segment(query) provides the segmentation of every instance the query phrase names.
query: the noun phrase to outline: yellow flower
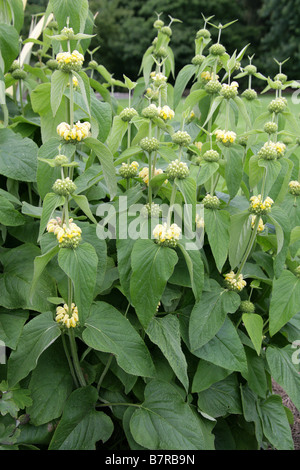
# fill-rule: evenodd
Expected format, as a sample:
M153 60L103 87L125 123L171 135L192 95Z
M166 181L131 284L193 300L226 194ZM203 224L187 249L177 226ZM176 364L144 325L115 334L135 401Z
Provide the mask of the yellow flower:
M274 202L270 197L268 197L263 201L262 202L262 197L263 196L260 195L256 196L252 196L250 199L250 205L249 209L251 213L258 214L264 214L270 211L271 207Z
M71 309L71 317L69 313L69 308L67 304L65 304L56 308L56 316L55 320L59 323L63 323L67 328L75 327L79 319L77 306L73 303L72 302Z
M236 138L236 133L232 131L227 131L218 129L213 133L215 133L217 140L217 141L221 141L224 144L231 144L235 142Z
M178 225L174 223L170 226L168 227L167 223L163 223L165 224L157 224L153 231L153 235L158 244L162 244L168 246L174 247L176 246L181 234L181 230L179 226Z
M199 141L195 141L197 142L194 142L194 145L201 151L203 144L203 143Z
M148 167L144 167L139 173L139 177L140 177L143 179L144 183L148 185L149 181L149 169ZM163 170L161 169L154 169L154 172L152 172L152 177L163 173ZM167 181L166 179L165 184Z
M71 140L80 142L80 141L89 136L91 126L89 122L84 122L82 123L79 121L71 127L68 123L64 122L60 123L57 127L57 131L58 135L64 139L64 140L69 141Z
M168 106L166 105L161 108L158 108L159 112L159 116L166 121L167 119L171 119L174 118L175 114L174 111Z
M235 271L230 271L229 273L225 274L225 280L227 287L231 290L237 291L239 292L246 286L246 282L243 278L243 276L244 275L240 274L238 276L233 272Z
M202 216L201 218L199 214L196 214L196 218L195 220L196 224L196 228L204 228L204 219Z
M262 219L260 218L259 220L259 224L257 228L257 232L262 232L265 228L265 226ZM251 215L251 228L253 229L255 225L256 219L257 216L255 215Z

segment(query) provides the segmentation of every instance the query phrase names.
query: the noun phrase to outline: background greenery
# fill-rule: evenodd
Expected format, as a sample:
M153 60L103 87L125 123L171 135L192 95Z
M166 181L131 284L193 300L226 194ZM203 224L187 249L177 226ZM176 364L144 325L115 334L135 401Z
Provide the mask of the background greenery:
M173 24L172 48L176 59L176 73L194 57L194 38L196 33L203 25L202 13L206 16L215 15L212 21L218 24L220 20L224 24L234 18L239 20L236 24L222 33L222 43L227 47L229 52L233 52L232 44L240 50L249 43L248 55L252 55L255 51L254 63L263 74L271 75L277 73L277 66L272 58L282 61L289 57L294 57L284 65L284 71L292 78L296 80L300 77L300 43L299 38L300 26L300 0L209 0L190 0L187 4L186 0L89 0L90 9L93 13L98 14L95 20L95 37L90 48L101 46L94 57L97 61L105 66L118 79L122 77L124 73L131 78L136 78L141 63L142 55L155 36L156 32L153 28L155 17L153 12L163 12L162 18L167 25L169 21L168 15L180 19L182 23ZM46 0L28 0L25 24L22 32L26 37L32 15L45 10ZM216 38L216 30L212 29L212 36Z

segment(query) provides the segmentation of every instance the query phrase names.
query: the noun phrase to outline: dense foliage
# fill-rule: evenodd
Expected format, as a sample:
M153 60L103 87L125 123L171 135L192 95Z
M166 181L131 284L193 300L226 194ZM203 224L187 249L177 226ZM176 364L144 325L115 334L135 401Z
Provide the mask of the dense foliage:
M291 433L292 415L272 389L272 379L284 388L296 407L300 409L299 383L300 295L300 183L299 122L290 109L284 90L299 85L285 75L285 63L277 61L276 76L262 74L252 62L246 46L225 48L222 40L228 30L233 31L237 24L213 23L214 18L202 18L197 26L192 60L176 74L172 45L178 23L174 17L165 23L152 12L155 40L150 40L143 55L140 73L134 82L124 74L120 81L92 58L93 17L87 0L49 0L41 36L33 30L30 38L19 41L23 8L22 0L9 0L9 9L1 11L0 36L1 53L0 96L3 119L0 128L0 269L0 449L99 450L107 448L141 450L294 449ZM254 78L272 95L268 102L252 88ZM114 94L116 86L130 93L127 103L118 102ZM182 98L188 82L192 84L189 96ZM239 92L239 80L243 80L245 91Z

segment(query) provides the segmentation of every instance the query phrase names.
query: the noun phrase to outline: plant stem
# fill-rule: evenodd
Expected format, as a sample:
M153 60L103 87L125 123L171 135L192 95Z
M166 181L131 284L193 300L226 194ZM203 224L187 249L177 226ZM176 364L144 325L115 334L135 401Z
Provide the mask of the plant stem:
M97 388L98 394L101 387L103 381L108 371L114 356L111 352L106 365L101 375L97 385Z
M77 388L79 387L79 383L76 376L72 362L66 342L64 334L61 334L61 337L64 350L68 363L70 370L74 383Z
M148 157L148 202L150 206L152 203L152 190L150 182L151 182L152 174L152 159L151 152L149 152Z
M170 205L167 218L167 225L168 227L170 226L172 211L173 213L173 207L175 202L177 187L176 189L176 185L174 181L173 184L171 196L170 201Z
M78 356L77 351L76 343L73 329L69 327L69 336L71 351L74 366L79 382L82 387L86 386L86 382L81 368L80 365Z
M8 126L9 116L8 109L6 103L2 103L4 104L1 104L3 115L3 126L6 127Z
M260 218L258 214L256 217L254 226L252 230L253 230L247 247L246 252L245 252L239 268L236 275L237 276L240 274L246 262L251 251L256 238L257 230L259 223Z
M23 99L22 84L22 80L20 78L19 83L19 91L20 103L21 109L21 113L24 117L24 112Z
M73 80L73 76L72 71L69 75L70 91L69 106L70 104L70 126L72 127L74 123L74 99Z

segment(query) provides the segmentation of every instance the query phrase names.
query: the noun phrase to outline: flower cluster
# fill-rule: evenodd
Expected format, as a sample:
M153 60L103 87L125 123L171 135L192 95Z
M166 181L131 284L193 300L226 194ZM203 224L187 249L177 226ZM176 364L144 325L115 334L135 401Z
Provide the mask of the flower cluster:
M217 141L222 142L225 146L229 146L236 141L236 133L232 131L227 131L218 129L214 131Z
M143 179L144 183L148 185L149 181L149 169L148 167L144 167L139 173L139 177L140 177ZM156 169L152 170L152 177L156 176L163 173L163 171L162 169L158 169L154 168Z
M155 73L154 71L150 73L150 77L153 83L156 87L158 87L162 85L166 84L167 80L167 77L163 74L160 72Z
M211 73L208 71L203 71L200 76L202 80L207 82L211 80L216 80L220 77L219 76L213 73Z
M120 114L120 118L124 121L127 122L131 121L133 117L138 115L138 113L135 109L130 107L127 107L123 109Z
M204 218L202 217L198 214L196 214L195 223L196 223L196 227L197 229L204 228L205 224L204 222Z
M76 50L75 49L72 53L68 52L61 52L57 54L56 59L57 60L59 69L63 71L64 72L69 73L73 71L77 72L81 70L83 62L84 62L84 56Z
M236 97L238 93L238 89L239 85L236 81L233 81L230 85L228 84L223 84L221 89L220 94L222 96L226 99L231 99Z
M218 197L216 196L212 196L209 194L208 194L203 198L202 203L206 209L210 209L214 209L212 210L218 209L220 205L220 201Z
M145 151L149 153L158 150L160 144L159 140L154 137L146 137L140 140L140 147Z
M246 100L251 101L255 100L257 97L257 92L251 88L247 88L249 89L244 90L242 94L242 95Z
M69 219L69 224L62 223L60 219L51 219L47 225L47 231L54 234L57 238L60 248L76 248L81 240L81 235L82 231L74 222L73 224L73 219Z
M84 122L82 123L79 121L71 127L68 123L64 122L60 123L57 127L57 131L58 135L64 139L64 140L74 142L79 142L89 136L91 126L89 122Z
M285 109L287 105L287 101L285 98L281 97L282 98L277 98L271 101L268 106L268 111L271 113L276 113L274 114L282 113Z
M173 180L176 178L181 179L183 179L187 177L189 173L189 169L186 163L182 162L177 159L176 159L169 164L166 170L166 175L168 179Z
M63 196L67 196L75 191L76 187L76 186L72 180L68 177L67 177L63 179L57 179L54 184L53 183L52 190L57 194Z
M163 223L165 224L157 224L153 231L153 235L157 243L161 245L172 247L176 247L181 234L181 230L179 226L178 225L174 223L169 227L168 227L167 223Z
M254 214L259 215L265 214L269 212L271 209L271 207L274 202L270 197L268 197L263 201L262 202L262 197L260 194L257 196L252 196L250 199L250 204L249 211Z
M234 291L239 292L246 286L246 282L244 279L242 274L237 275L233 272L235 271L230 271L229 273L225 274L225 282L228 289Z
M218 94L222 89L222 84L216 79L212 79L208 81L204 88L207 93L210 94Z
M203 159L210 162L215 162L219 160L220 156L219 152L216 151L212 149L211 150L207 150L203 155Z
M128 179L137 176L138 169L139 165L138 162L134 161L133 162L129 164L123 162L121 168L119 169L119 173L123 178Z
M159 114L159 115L162 119L166 121L166 120L174 118L175 114L174 111L168 106L166 105L161 108L160 107L158 108Z
M172 141L176 144L180 145L181 146L188 146L191 141L191 137L187 132L183 131L176 131L172 136Z
M300 183L296 180L294 180L289 182L289 186L288 184L290 194L294 195L295 196L299 196L300 194Z
M241 312L246 313L254 313L255 311L255 306L251 301L247 300L241 302L240 307Z
M145 218L152 217L159 217L161 213L161 210L159 204L156 204L152 202L151 204L148 203L144 205L141 211L141 216Z
M265 123L264 128L264 132L265 132L270 135L273 134L275 134L278 130L278 126L275 122L271 121L269 121Z
M73 303L72 302L71 308L71 312L69 312L69 308L67 304L65 304L62 306L58 306L56 309L56 316L55 320L59 323L63 323L67 328L76 327L76 325L79 319L78 314L78 310L77 306Z
M259 222L257 229L257 232L261 232L264 231L265 227L264 223L263 222L262 217L261 219L260 217ZM256 219L257 216L252 214L251 217L251 227L253 230L255 225Z

